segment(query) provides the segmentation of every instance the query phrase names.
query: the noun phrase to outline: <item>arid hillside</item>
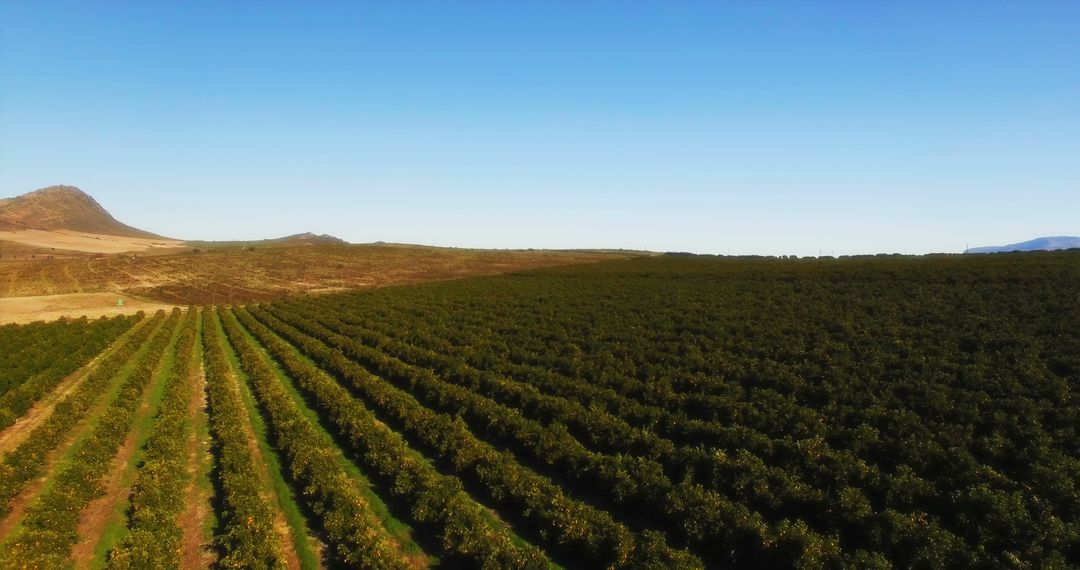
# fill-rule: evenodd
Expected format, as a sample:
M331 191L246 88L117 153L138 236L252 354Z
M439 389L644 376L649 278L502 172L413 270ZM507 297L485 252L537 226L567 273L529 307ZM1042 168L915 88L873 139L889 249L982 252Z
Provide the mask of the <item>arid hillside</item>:
M131 227L116 220L94 199L76 187L59 185L45 188L16 197L0 200L0 231L35 230L62 230L103 235L150 239L163 239L159 235Z
M144 254L178 252L183 242L166 238L119 222L92 197L72 186L52 186L12 198L0 199L0 260L77 257L83 254L110 254L137 252Z

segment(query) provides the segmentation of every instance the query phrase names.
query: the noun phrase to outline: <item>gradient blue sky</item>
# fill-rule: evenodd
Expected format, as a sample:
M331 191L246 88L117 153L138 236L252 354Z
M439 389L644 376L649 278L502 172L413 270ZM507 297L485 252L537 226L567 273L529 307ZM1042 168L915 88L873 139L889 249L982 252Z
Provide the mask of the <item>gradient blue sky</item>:
M613 247L722 253L790 254L960 251L965 246L1013 242L1043 235L1080 234L1080 2L693 2L679 1L411 2L1 2L0 7L0 197L59 183L79 186L128 224L175 237L193 239L263 238L304 231L329 232L354 242L389 241L477 247Z

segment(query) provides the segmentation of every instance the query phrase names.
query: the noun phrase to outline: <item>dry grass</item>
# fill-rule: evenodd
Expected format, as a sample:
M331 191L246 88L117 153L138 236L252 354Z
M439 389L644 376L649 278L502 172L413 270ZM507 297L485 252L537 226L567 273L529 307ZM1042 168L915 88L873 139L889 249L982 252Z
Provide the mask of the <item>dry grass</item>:
M39 320L50 321L65 317L74 318L85 316L92 318L122 314L132 314L141 310L150 315L158 309L172 310L172 304L160 303L138 299L127 295L119 295L112 293L77 293L39 296L0 298L0 324L17 323L27 323ZM122 298L126 303L122 306L117 306L116 301Z
M42 254L47 250L60 250L64 253L74 252L101 253L146 252L156 250L167 250L176 251L182 248L182 242L175 240L118 236L63 230L22 229L17 231L0 231L0 240L22 245Z

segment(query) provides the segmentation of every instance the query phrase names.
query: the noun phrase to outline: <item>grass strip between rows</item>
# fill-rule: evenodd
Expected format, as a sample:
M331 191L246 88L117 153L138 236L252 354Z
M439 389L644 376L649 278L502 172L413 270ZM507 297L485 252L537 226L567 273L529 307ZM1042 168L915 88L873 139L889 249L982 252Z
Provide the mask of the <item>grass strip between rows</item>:
M512 538L505 527L495 528L486 511L467 494L457 478L442 474L410 449L402 436L392 431L343 388L325 376L308 361L255 321L241 308L235 311L243 323L270 351L296 381L298 386L325 415L343 440L347 441L355 457L375 473L389 481L390 492L412 506L413 517L416 522L430 526L438 533L447 557L471 561L468 565L486 568L547 568L552 564L538 548Z
M436 555L439 550L429 543L426 547L416 540L413 526L407 522L407 513L399 513L406 518L399 518L376 489L376 484L358 464L344 454L334 434L327 430L318 410L311 408L307 401L295 385L294 381L274 358L248 330L241 328L242 332L264 357L270 369L295 404L299 411L315 429L325 446L332 451L336 462L349 477L348 483L354 485L390 535L400 546L404 554L417 565L440 567L441 563ZM253 406L258 407L249 391ZM417 457L423 459L421 455L414 452ZM259 413L259 418L263 419L263 414ZM492 520L496 519L492 513Z
M378 459L384 448L407 444L381 423L345 388L327 379L308 361L289 354L290 344L337 374L367 400L372 402L422 442L433 449L460 474L478 480L494 500L521 513L538 528L550 545L570 560L585 561L596 567L700 567L701 563L691 556L668 548L661 538L650 533L638 541L626 527L616 522L606 513L569 498L549 480L516 463L512 457L477 439L461 422L423 407L411 396L374 377L341 354L259 309L237 311L243 321L286 366L304 389L323 407L341 432L360 453ZM387 433L386 441L372 441L379 432ZM272 334L281 334L289 343Z
M281 457L272 444L273 432L266 420L252 391L248 377L233 347L226 341L225 352L237 380L237 385L252 431L253 443L258 449L254 457L263 463L257 468L273 493L272 504L284 519L287 529L283 537L287 561L292 566L291 554L295 556L302 570L316 570L322 566L324 543L313 531L303 511L295 490L290 486ZM221 327L221 322L217 320L217 326Z
M406 569L408 565L400 549L357 489L351 484L348 475L335 459L335 451L319 435L315 427L302 414L272 369L241 329L231 313L226 312L223 317L226 334L237 352L262 407L266 412L274 431L276 444L286 463L287 469L295 485L303 490L302 494L310 509L317 515L336 558L345 565L377 568Z
M404 364L398 359L341 335L308 318L293 313L288 320L309 335L313 335L355 362L354 366L366 372L362 364L372 367L384 381L402 385L428 405L446 412L459 413L465 424L458 432L469 434L468 425L481 426L487 436L510 443L519 451L545 465L552 465L565 478L586 488L590 488L629 511L625 506L648 507L653 519L671 521L669 527L707 557L718 558L728 544L746 543L751 548L740 548L740 552L762 553L761 544L768 542L765 526L758 515L697 485L685 484L675 487L656 463L629 456L607 456L589 451L560 424L546 426L526 418L521 411L499 404L484 396L437 378L430 370ZM680 554L675 548L665 545L662 535L645 530L640 534L658 555L673 556ZM796 528L787 540L800 539L807 529ZM693 520L693 526L684 526L684 520Z
M588 445L590 450L598 453L637 457L635 468L622 470L629 476L636 473L665 471L672 481L694 480L707 490L736 498L757 512L770 514L775 521L793 513L793 505L777 505L776 494L787 490L788 501L799 507L798 514L817 527L811 530L826 530L832 526L825 516L841 510L843 505L828 505L823 492L816 492L806 483L777 468L760 467L755 474L767 480L768 485L745 485L735 489L721 489L717 482L734 480L748 470L745 454L728 454L698 447L681 448L647 430L638 429L602 409L587 407L574 399L542 393L535 385L474 368L458 359L405 343L360 326L346 324L329 311L318 312L318 321L331 330L374 348L407 364L429 370L442 379L520 411L524 417L549 425L557 422L565 425L575 438ZM616 487L628 488L626 481L612 480ZM857 513L851 512L848 517L858 520Z

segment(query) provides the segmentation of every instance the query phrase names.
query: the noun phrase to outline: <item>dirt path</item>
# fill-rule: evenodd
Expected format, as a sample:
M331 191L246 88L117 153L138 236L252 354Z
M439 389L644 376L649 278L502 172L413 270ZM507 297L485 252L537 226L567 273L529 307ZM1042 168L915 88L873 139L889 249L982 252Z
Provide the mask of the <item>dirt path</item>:
M56 293L56 287L48 277L47 272L50 267L43 265L39 271L39 279L46 294L51 295Z
M95 266L102 261L99 259L89 259L85 261L86 274L90 276L87 285L91 287L98 287L107 291L115 291L119 289Z
M152 401L157 387L167 381L168 372L161 369L166 361L164 354L156 365L153 378L146 387L141 397L140 404L122 446L112 460L110 468L101 482L104 495L89 502L80 514L77 535L80 540L73 548L71 558L76 568L87 568L93 560L96 546L102 538L103 532L122 501L126 500L130 493L135 467L131 461L138 448L140 427L153 409ZM173 337L166 351L175 350L176 335L179 329L179 324L171 333Z
M74 276L71 270L71 263L65 263L62 267L63 272L67 279L69 279L73 284L73 291L77 293L83 293L84 291L80 283Z
M0 544L4 544L20 521L25 510L36 498L53 472L56 465L78 438L75 433L47 455L42 474L25 485L23 489L12 499L10 512L0 521Z
M207 405L206 384L205 372L200 358L200 366L192 373L193 395L189 409L189 421L191 431L186 452L187 460L188 485L185 490L185 508L180 514L179 525L183 532L181 567L187 569L197 568L202 569L208 568L216 562L216 556L211 542L204 532L208 522L211 497L208 490L199 484L201 475L209 471L211 460L209 439L204 430L198 427L204 424Z
M89 374L105 356L112 353L128 339L139 327L146 326L148 319L144 319L120 336L101 353L90 360L87 364L64 379L48 394L33 404L27 412L17 419L16 423L0 433L0 455L13 450L27 438L35 428L48 418L57 404L78 388Z
M106 494L90 502L81 512L78 526L77 535L80 539L72 550L71 558L75 568L88 568L94 556L95 549L102 536L102 532L121 501L127 497L130 492L130 482L124 483L128 465L137 448L137 436L133 429L125 439L118 453L113 459L110 469L101 483ZM139 411L140 417L149 411L149 401L144 399Z

